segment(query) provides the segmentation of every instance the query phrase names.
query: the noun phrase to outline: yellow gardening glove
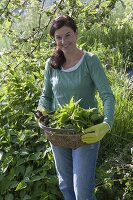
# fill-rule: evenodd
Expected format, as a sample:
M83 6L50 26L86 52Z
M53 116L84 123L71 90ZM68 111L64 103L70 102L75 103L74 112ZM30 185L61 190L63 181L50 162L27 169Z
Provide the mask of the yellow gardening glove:
M98 124L88 128L84 130L85 135L84 133L81 137L82 142L89 144L98 142L99 141L111 130L109 124L108 124L105 122Z

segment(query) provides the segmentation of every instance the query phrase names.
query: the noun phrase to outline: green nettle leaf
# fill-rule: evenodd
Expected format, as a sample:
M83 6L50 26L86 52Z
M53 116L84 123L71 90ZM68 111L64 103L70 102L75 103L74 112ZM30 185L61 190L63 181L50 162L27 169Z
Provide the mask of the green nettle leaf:
M46 149L43 153L42 158L44 159L45 156L50 152L51 152L51 148L50 147Z
M22 159L17 160L16 165L17 167L25 163L26 162L25 159L22 158Z
M24 182L26 183L30 182L30 178L28 177L24 177Z
M13 189L16 188L19 182L17 181L11 181L10 184L9 189Z
M8 168L10 164L13 160L12 156L7 156L3 163L2 168L3 173L5 173Z
M11 168L9 174L8 178L10 179L8 180L12 180L13 179L15 175L15 171L14 168Z
M104 1L106 2L102 2L101 6L106 8L110 3L110 1Z
M31 198L32 197L26 194L23 198L23 200L30 200Z
M15 175L17 176L21 175L24 176L25 172L25 166L23 165L19 165L21 166L17 166L15 169Z
M8 28L10 27L11 23L8 19L5 21L5 27Z
M31 172L32 174L33 166L28 166L26 169L24 176L27 177L25 176L30 176Z
M30 153L28 151L24 150L23 149L20 153L20 155L28 155Z
M2 159L3 153L4 152L0 151L0 162Z
M49 115L48 113L48 122L45 121L44 124L50 127L55 128L74 129L80 132L81 131L84 129L96 124L101 123L103 120L103 116L99 113L98 112L97 108L93 108L85 109L81 107L80 106L80 101L82 100L75 101L74 98L73 96L70 100L71 101L63 106L59 106L59 107L52 116L51 114Z
M27 185L24 180L22 181L17 185L16 190L16 191L21 190L27 187Z
M30 160L35 160L36 161L40 159L40 157L41 153L39 152L35 153L31 153L33 154L29 155L27 159Z
M14 200L14 198L13 194L10 193L5 196L5 200Z
M35 177L34 175L31 179L31 182L38 181L42 179L44 177L37 175Z

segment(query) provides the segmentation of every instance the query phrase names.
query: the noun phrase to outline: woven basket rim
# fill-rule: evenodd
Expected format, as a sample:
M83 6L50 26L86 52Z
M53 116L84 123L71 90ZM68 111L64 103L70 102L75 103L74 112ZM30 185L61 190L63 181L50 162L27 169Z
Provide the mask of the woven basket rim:
M61 129L53 128L46 126L41 123L40 124L41 128L45 130L46 131L52 132L56 132L57 133L62 131L64 133L68 132L67 133L69 132L70 133L76 133L80 132L74 129L62 129L64 128ZM64 134L63 133L63 135L64 135Z
M59 136L65 137L63 136L72 137L78 137L82 135L83 135L83 133L75 134L66 134L62 133L64 134L58 133L54 134L53 132L45 132L48 134L52 136L52 135Z

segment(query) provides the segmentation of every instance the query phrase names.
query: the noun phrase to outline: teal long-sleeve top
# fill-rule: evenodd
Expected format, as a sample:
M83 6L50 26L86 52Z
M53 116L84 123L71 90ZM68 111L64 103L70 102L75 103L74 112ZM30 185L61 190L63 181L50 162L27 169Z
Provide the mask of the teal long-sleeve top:
M108 81L102 66L97 56L91 53L87 52L86 52L83 58L78 67L73 70L69 71L61 70L52 68L50 62L50 58L46 61L44 77L44 84L41 97L40 97L38 105L42 106L48 110L49 111L55 111L58 107L59 105L63 105L70 102L69 101L73 96L75 101L76 101L80 99L80 105L81 107L86 109L91 108L98 107L98 103L95 96L97 89L99 93L103 103L104 113L104 121L107 122L112 128L113 122L115 103L115 99Z

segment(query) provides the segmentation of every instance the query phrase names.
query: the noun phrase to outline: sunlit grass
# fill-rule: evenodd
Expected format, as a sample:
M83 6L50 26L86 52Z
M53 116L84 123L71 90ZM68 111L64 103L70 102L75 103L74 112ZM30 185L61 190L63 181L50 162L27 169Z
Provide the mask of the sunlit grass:
M112 90L116 100L115 113L114 118L114 122L113 127L110 133L103 139L101 147L101 154L107 156L110 152L110 154L114 153L116 148L122 148L127 144L133 141L133 92L133 79L129 78L127 73L119 72L116 71L118 70L109 70L111 71L107 71L107 74ZM102 103L98 95L99 106L100 104L100 109L104 109L102 107Z

